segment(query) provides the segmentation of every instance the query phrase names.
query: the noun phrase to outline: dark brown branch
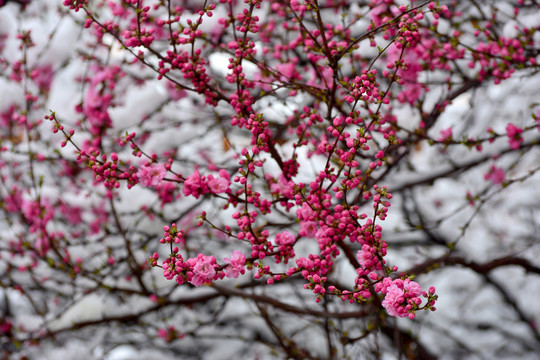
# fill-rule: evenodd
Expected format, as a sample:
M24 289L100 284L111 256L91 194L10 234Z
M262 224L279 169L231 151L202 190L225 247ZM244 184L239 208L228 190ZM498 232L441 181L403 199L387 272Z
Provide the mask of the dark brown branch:
M529 273L540 274L540 268L532 264L526 259L515 256L508 256L495 259L485 263L479 263L465 259L464 257L456 256L450 256L446 255L435 259L431 259L408 270L407 273L416 275L429 272L438 268L445 266L453 266L460 265L471 269L480 274L485 275L497 268L505 266L520 266Z

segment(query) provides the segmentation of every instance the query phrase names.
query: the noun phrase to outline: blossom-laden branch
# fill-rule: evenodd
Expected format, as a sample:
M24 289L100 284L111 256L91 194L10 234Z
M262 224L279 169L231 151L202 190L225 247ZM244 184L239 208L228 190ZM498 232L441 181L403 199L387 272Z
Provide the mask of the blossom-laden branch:
M537 5L532 0L491 7L480 2L275 0L166 1L136 0L109 1L65 0L56 13L59 25L45 40L34 31L0 33L0 78L16 96L0 103L0 211L4 224L0 228L0 263L5 272L0 279L4 301L0 315L0 340L7 354L25 356L33 351L27 345L47 346L67 334L102 329L103 344L96 345L96 352L112 351L120 342L143 345L162 354L190 358L214 357L221 341L238 341L238 353L260 358L270 354L297 359L367 357L360 348L373 355L431 359L448 344L430 344L429 334L411 335L409 329L430 324L438 315L437 269L468 268L497 290L504 304L514 309L517 326L526 325L533 337L521 342L533 351L538 337L535 320L491 274L515 265L536 278L540 271L528 257L515 254L535 248L537 221L527 217L532 233L483 226L484 238L496 238L498 248L485 241L476 246L472 234L493 211L493 201L504 202L510 219L535 207L518 195L519 206L503 196L537 179L539 167L531 164L538 146L538 106L532 99L510 115L485 105L503 102L502 85L516 86L515 92L534 92L512 82L516 78L534 77L538 73ZM56 46L64 25L72 30L75 52L62 54ZM16 298L23 298L35 320L26 325L11 308ZM27 1L23 16L38 18L48 5ZM87 318L78 317L93 296L106 304ZM490 248L488 259L479 259L479 249ZM128 337L116 332L112 323L131 333ZM438 188L455 181L451 191ZM474 293L464 308L472 310ZM437 195L452 192L452 200ZM1 9L18 12L14 5ZM467 348L456 339L456 348Z

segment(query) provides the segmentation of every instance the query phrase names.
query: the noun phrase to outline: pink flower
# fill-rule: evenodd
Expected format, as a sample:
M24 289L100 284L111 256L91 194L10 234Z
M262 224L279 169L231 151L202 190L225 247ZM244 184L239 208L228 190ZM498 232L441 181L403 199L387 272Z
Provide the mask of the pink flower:
M366 244L362 245L362 249L357 252L357 259L362 268L367 269L381 269L379 258L377 257L375 248L372 247Z
M186 187L186 186L193 189L197 189L200 188L201 184L201 177L199 172L197 171L199 170L195 170L193 174L186 178L186 180L184 182L184 187Z
M315 213L312 209L307 203L303 203L301 208L296 211L297 218L300 220L311 220L315 217Z
M201 194L205 194L210 190L206 181L205 177L201 177L199 172L196 169L193 174L186 178L184 182L183 193L186 196L193 195L197 200Z
M295 237L293 235L286 231L284 231L281 233L276 234L275 240L276 244L281 245L293 245L295 241Z
M317 223L314 221L301 221L300 224L301 229L299 233L300 236L304 236L310 238L314 238L315 235L318 229L317 227Z
M160 328L157 333L157 336L161 338L166 342L171 342L177 339L180 339L184 337L184 334L179 333L177 329L173 326L169 326L169 328Z
M209 283L213 280L216 273L214 266L216 260L214 256L206 256L202 254L198 254L195 264L193 268L193 277L189 282L195 286L200 286L206 283Z
M412 310L412 305L419 305L419 297L422 293L422 291L419 284L408 279L403 280L399 279L395 279L386 289L386 296L382 303L389 315L399 317L404 317L408 316L414 319L414 314Z
M420 285L416 282L408 280L410 279L405 279L404 282L403 286L406 293L411 297L417 297L421 295L422 291Z
M156 190L161 201L161 205L162 207L166 204L172 202L174 198L174 194L176 190L176 186L174 183L168 182L163 182L157 185L156 186Z
M90 224L90 234L95 234L100 232L104 225L108 223L108 218L109 214L107 210L106 204L102 201L100 204L92 209L93 216L94 220Z
M229 188L230 184L229 180L221 177L217 178L214 178L211 174L207 177L211 180L208 181L208 185L211 191L215 194L222 193L226 193Z
M0 113L0 126L4 127L13 126L12 123L16 122L16 116L18 112L20 106L16 105L12 105L11 104L6 112Z
M146 163L143 167L139 168L137 174L139 181L143 186L148 187L154 187L160 184L165 176L167 170L163 164L152 164Z
M295 64L291 62L291 63L278 64L276 65L276 69L279 73L281 76L279 77L281 81L286 81L294 79L299 79L301 78L299 74L295 69L296 65Z
M444 142L451 139L453 134L452 133L452 128L448 128L441 131L441 135L438 141L443 142Z
M48 93L50 89L53 80L54 72L53 67L49 64L37 66L32 70L31 75L32 80L34 81L39 88L40 91L44 93Z
M28 200L23 199L22 209L22 213L25 217L27 222L30 226L29 230L31 234L32 233L37 233L39 230L44 231L48 222L53 218L54 214L54 209L50 201L46 198L42 198L38 201ZM42 240L46 242L46 239Z
M311 69L310 79L306 83L307 85L320 88L324 88L333 89L334 84L333 83L333 72L332 68L323 66L318 66L318 73L313 69Z
M490 171L484 175L484 179L492 181L495 184L502 184L505 179L505 172L502 168L496 167L492 164Z
M23 203L22 192L14 185L11 190L7 197L4 198L4 208L9 212L19 212L22 207Z
M102 95L101 94L97 86L91 85L85 97L83 108L83 112L87 118L90 126L90 132L93 134L98 134L103 127L111 126L111 120L108 111L112 98L110 94Z
M411 105L423 94L423 87L418 81L419 74L423 69L420 63L420 55L426 50L419 46L406 49L402 56L402 49L395 44L388 50L388 63L392 69L400 58L404 65L397 70L397 74L401 79L399 83L404 86L404 90L398 95L398 100L402 103L408 103Z
M520 146L523 141L523 139L520 134L524 131L520 128L515 126L515 125L511 123L507 125L506 130L508 138L508 139L511 149L519 149Z
M292 197L293 192L290 186L289 187L289 182L282 173L277 182L278 183L272 183L270 186L272 193L285 196L285 197L290 198Z
M50 248L50 243L49 239L46 235L42 233L36 240L35 243L35 248L40 256L45 256L49 250Z
M59 206L58 207L63 216L72 224L76 225L81 223L82 221L82 209L79 207L73 206L69 206L62 202L61 202Z
M240 274L244 274L245 272L244 266L246 259L245 255L238 250L234 250L232 254L231 258L224 257L224 263L230 264L225 268L225 276L232 278L237 278Z
M157 335L166 341L169 341L168 337L168 333L167 329L162 329L164 328L160 329L159 328Z
M93 75L89 81L89 86L81 110L84 114L90 126L89 130L93 135L97 135L101 133L104 127L109 127L112 125L110 116L108 111L109 107L113 106L113 91L119 78L123 76L119 67L102 68L95 66L91 68Z
M167 81L166 85L166 89L169 96L172 100L177 101L188 96L187 92L183 89L179 88L176 84L171 81Z

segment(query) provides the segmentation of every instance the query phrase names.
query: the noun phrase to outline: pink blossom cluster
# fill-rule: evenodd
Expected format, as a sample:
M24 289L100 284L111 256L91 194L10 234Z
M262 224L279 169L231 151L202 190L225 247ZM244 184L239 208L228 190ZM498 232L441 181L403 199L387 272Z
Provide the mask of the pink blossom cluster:
M293 194L293 191L290 185L289 180L283 175L285 174L281 174L277 180L272 181L270 188L272 192L273 193L277 195L282 196L289 198L291 198ZM270 180L273 177L270 175L267 176Z
M523 131L521 128L517 127L514 124L510 123L506 126L506 130L509 144L511 149L515 149L513 150L519 149L524 140L521 135Z
M94 74L89 80L89 86L83 104L79 109L85 116L89 126L90 133L97 137L103 135L104 131L111 126L111 119L108 110L113 104L114 90L118 79L124 76L119 67L115 66L109 67L102 67L96 66L91 69Z
M167 328L160 328L157 333L157 336L164 340L167 343L171 342L175 340L184 338L185 335L179 332L175 327L171 325Z
M421 296L428 298L428 295L422 291L419 284L407 278L403 280L399 279L384 278L381 282L377 283L375 290L382 293L385 297L382 303L383 306L387 311L389 315L399 317L408 317L411 319L415 319L415 311L418 310L422 302ZM429 290L429 297L427 306L431 306L434 304L435 288L431 287Z
M34 67L30 75L35 84L37 85L40 92L44 94L48 94L54 77L54 70L51 64L46 64L40 65Z
M120 181L126 181L128 189L138 182L136 168L132 165L122 169L119 165L119 156L114 152L110 154L110 157L105 154L101 154L100 151L88 144L79 151L77 158L77 163L86 164L92 171L94 176L95 184L102 183L108 191L107 196L112 198L114 189L118 189L120 186ZM52 115L49 119L55 120ZM70 136L72 136L73 132L70 132Z
M146 163L142 166L141 166L137 172L137 176L140 184L146 187L156 187L161 184L166 174L167 170L164 164L158 163L153 164L151 163Z
M505 181L506 175L505 171L501 168L494 165L492 165L489 171L485 174L484 173L484 178L485 180L489 180L495 184L501 184Z
M242 275L246 272L244 266L246 262L246 257L242 252L238 250L234 250L230 258L224 256L224 263L228 264L224 269L226 277L232 278L236 278L240 275Z
M184 261L184 258L179 253L179 249L174 247L172 254L162 262L161 267L163 270L163 276L167 279L171 280L174 278L179 285L189 282L196 286L200 286L213 281L217 274L216 269L217 265L214 256L206 256L200 253L198 254L197 258L191 258ZM160 257L156 252L150 259L151 263L157 265L157 261Z
M422 54L424 50L420 45L412 48L404 47L399 43L395 43L389 50L388 55L388 63L387 68L394 72L392 73L386 71L382 76L390 77L394 77L399 84L404 86L404 90L398 96L398 100L403 103L408 103L412 105L415 101L419 99L423 92L423 88L422 84L418 82L418 76L422 70L422 66L420 62L419 54Z
M186 277L189 282L195 286L200 286L207 283L211 283L215 278L217 273L215 268L216 262L215 257L211 256L206 256L199 253L196 259L191 258L186 261L189 266L192 270L187 272Z
M522 29L521 38L510 38L502 36L494 40L492 36L491 26L486 26L484 30L476 29L475 36L479 37L483 35L486 37L486 41L479 41L478 45L473 53L473 61L469 62L469 67L474 68L478 63L481 67L479 74L481 79L492 76L495 84L500 84L502 80L508 79L514 72L514 68L515 64L524 64L529 63L536 66L536 59L533 57L528 57L525 52L526 44L530 44L532 40L532 34L531 29L527 28Z
M76 12L77 12L83 8L88 2L88 0L64 0L63 5L65 6L69 6L70 9L75 11Z
M179 231L176 224L172 223L173 224L169 227L170 226L165 226L163 227L164 233L163 238L160 239L160 243L163 244L178 244L185 245L185 231L181 229Z
M245 273L246 256L238 250L233 251L231 257L225 257L224 260L225 265L218 265L215 256L207 256L201 253L194 258L188 258L186 261L179 252L178 247L175 247L169 257L164 260L160 266L163 270L163 276L169 280L175 279L178 284L181 285L188 282L197 287L211 283L216 280L226 277L231 278L236 278L241 274ZM155 253L149 259L151 266L158 266L159 254Z
M295 237L287 231L285 231L276 234L275 239L275 244L278 246L275 257L276 263L279 263L283 261L283 263L287 264L289 259L295 257L294 247L293 247L296 241Z
M193 195L197 200L201 195L210 194L208 193L217 194L226 193L230 192L230 176L226 170L219 170L219 177L215 177L211 174L207 176L201 176L197 169L194 173L186 178L183 184L183 194L186 196Z
M359 263L362 269L370 271L382 270L382 267L385 262L384 258L381 262L382 257L377 250L377 249L367 244L363 244L361 249L357 252L356 256Z
M45 198L43 198L36 200L27 200L23 199L21 211L25 218L29 226L29 232L36 235L35 239L34 248L40 256L45 256L50 249L52 239L54 234L49 233L47 229L47 224L54 216L54 210L49 199Z
M440 142L447 142L452 140L453 132L451 127L443 130L441 130L440 134L441 134L438 140Z
M156 185L155 189L156 189L158 195L161 201L161 206L162 208L165 204L172 203L174 199L178 199L181 195L177 194L177 189L176 185L172 182L161 182L160 184Z
M371 101L375 102L382 101L388 104L389 100L388 99L384 100L384 94L379 94L379 84L377 81L377 69L370 70L372 71L363 70L361 76L356 76L353 80L350 87L351 89L350 95L345 96L345 100L350 103L356 102L360 100Z

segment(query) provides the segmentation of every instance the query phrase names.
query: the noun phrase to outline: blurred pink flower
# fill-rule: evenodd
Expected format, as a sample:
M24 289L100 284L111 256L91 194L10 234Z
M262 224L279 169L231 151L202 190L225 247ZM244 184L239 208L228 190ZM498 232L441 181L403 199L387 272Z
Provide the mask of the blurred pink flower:
M245 273L244 265L246 260L245 254L244 254L238 250L234 250L232 254L231 258L224 257L224 263L230 264L225 268L225 276L232 278L237 278L241 274Z
M140 184L146 187L154 187L160 184L165 176L167 171L164 165L159 163L155 164L149 164L147 163L138 170L137 174Z

